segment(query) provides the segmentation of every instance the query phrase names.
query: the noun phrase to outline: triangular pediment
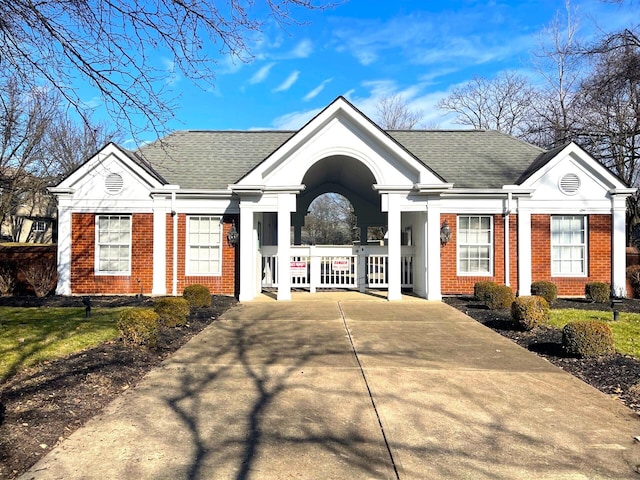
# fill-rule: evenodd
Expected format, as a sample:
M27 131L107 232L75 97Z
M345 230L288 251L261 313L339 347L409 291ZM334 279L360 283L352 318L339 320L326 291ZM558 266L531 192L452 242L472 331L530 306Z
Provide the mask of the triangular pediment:
M248 186L280 187L301 185L306 172L317 163L326 159L341 159L360 162L370 171L379 187L405 187L410 190L415 184L444 184L443 180L344 98L339 97L231 188L237 191Z
M551 152L543 158L539 165L519 184L523 187L535 189L533 197L546 200L563 199L570 197L575 200L590 200L607 197L611 192L629 189L625 183L577 145L572 142L566 146Z
M81 197L92 198L116 194L121 197L145 195L147 197L150 190L162 187L163 181L150 171L139 164L126 152L113 143L109 143L63 180L60 184L50 189L54 193L78 193Z

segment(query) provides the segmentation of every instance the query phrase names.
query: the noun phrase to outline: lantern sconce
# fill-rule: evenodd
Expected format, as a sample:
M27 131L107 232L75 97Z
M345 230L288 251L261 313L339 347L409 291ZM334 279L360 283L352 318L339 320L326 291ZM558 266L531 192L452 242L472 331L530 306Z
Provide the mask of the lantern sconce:
M239 239L239 234L237 230L235 225L235 221L233 219L231 228L227 235L227 239L229 244L233 246L234 246L238 243Z
M440 240L441 246L444 246L450 241L451 237L451 230L448 224L447 220L445 220L442 225L440 231Z

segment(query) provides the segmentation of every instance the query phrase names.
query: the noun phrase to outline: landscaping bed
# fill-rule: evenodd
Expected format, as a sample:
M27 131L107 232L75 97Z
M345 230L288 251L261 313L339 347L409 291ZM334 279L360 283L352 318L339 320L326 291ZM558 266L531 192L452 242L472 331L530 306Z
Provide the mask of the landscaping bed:
M549 326L542 326L529 331L518 330L511 324L510 310L490 310L472 297L467 296L447 297L443 301L465 313L479 322L517 343L523 347L545 358L550 362L603 392L617 398L640 415L640 359L617 353L612 356L600 358L577 358L566 355L562 348L562 330ZM589 302L583 299L558 298L553 305L553 309L609 310L609 305ZM618 310L623 312L640 313L640 300L624 299Z
M236 302L232 297L213 297L212 306L207 308L193 308L186 326L162 330L157 348L153 349L127 347L121 340L107 342L62 359L49 362L21 371L0 385L0 478L14 478L22 473L54 447L57 442L65 438L97 413L120 393L133 386L148 372L204 328ZM0 297L0 306L53 307L82 307L81 298L52 296L43 298L29 297ZM152 306L152 300L147 298L125 297L91 297L91 307Z

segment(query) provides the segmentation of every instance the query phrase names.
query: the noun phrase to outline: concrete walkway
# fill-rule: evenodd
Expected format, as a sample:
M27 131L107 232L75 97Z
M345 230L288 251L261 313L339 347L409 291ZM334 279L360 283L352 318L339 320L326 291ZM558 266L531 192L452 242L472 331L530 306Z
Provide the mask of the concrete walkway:
M424 301L388 302L368 296L336 297L318 295L313 302L253 302L234 307L155 370L51 452L21 478L26 479L492 479L635 479L640 463L640 446L633 438L640 434L640 419L622 405L444 304Z

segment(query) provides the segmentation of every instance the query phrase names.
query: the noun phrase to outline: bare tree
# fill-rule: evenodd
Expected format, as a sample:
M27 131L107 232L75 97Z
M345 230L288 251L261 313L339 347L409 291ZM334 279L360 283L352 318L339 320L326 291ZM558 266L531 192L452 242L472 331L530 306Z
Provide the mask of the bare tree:
M66 113L61 107L62 101L57 92L45 89L26 89L14 80L9 80L0 86L0 222L15 240L22 229L22 222L25 217L42 217L51 216L51 210L54 206L46 189L70 168L71 163L80 161L80 156L89 151L96 152L99 142L104 140L106 136L94 137L92 144L88 138L77 137L74 141L74 137L81 129L68 118ZM94 131L91 127L85 123L84 129ZM71 151L76 147L79 151Z
M78 78L84 79L96 89L107 109L118 124L133 128L135 121L141 116L156 133L173 114L173 102L169 95L170 81L180 74L208 86L214 81L216 61L212 54L219 53L243 61L251 57L249 45L260 32L265 19L270 18L281 24L293 22L294 8L314 9L328 6L318 6L311 0L267 0L258 4L236 0L221 2L202 0L141 2L134 0L90 0L33 2L29 0L0 0L0 28L1 74L8 78L15 78L23 85L33 87L45 84L55 87L65 100L83 114L90 111L73 87Z
M552 148L565 144L573 138L572 128L576 115L576 100L585 58L581 51L577 36L579 25L576 13L567 0L564 11L557 13L555 18L540 36L540 50L534 52L533 63L544 82L538 93L536 102L532 105L535 113L531 118L526 139L544 148Z
M492 81L483 77L475 77L467 84L454 88L449 96L440 100L437 108L457 114L456 123L479 129L497 130L511 135L520 136L525 135L527 128L527 123L532 114L532 105L536 92L524 76L511 72L502 72Z
M329 193L318 196L310 205L309 212L305 218L305 224L303 228L303 238L311 244L338 245L351 244L356 233L356 219L353 208L348 199L341 195L333 193Z
M423 117L423 113L418 110L411 110L403 96L399 94L394 94L381 97L376 107L376 121L381 128L387 130L395 130L412 129L420 122Z

